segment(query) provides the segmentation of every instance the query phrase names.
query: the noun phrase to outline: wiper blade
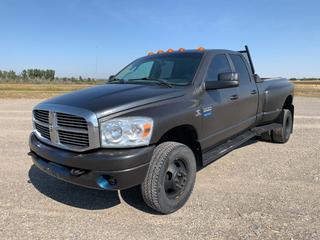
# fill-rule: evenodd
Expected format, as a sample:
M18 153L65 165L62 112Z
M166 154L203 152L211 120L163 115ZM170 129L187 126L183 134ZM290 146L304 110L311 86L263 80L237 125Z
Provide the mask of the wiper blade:
M146 80L155 81L162 85L164 85L170 88L174 87L171 85L171 84L164 80L155 78L148 78L146 77L144 78L128 79L127 81L143 80Z
M124 83L124 80L123 79L115 78L106 82L108 83L117 82Z

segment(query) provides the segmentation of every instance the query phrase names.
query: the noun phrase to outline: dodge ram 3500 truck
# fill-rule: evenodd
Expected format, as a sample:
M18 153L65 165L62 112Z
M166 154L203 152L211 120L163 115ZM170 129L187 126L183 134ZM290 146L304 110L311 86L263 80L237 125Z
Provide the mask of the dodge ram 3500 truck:
M166 52L160 51L135 60L104 84L73 92L44 101L33 109L33 131L30 136L29 142L31 158L37 167L48 174L65 181L85 187L108 190L120 190L140 185L143 198L147 205L164 214L171 213L182 207L189 197L194 187L197 169L201 168L256 136L278 143L286 143L292 133L294 112L293 99L293 85L286 79L261 79L255 72L247 45L244 51L217 50L206 50L202 48L191 50L180 49L176 51L170 49Z

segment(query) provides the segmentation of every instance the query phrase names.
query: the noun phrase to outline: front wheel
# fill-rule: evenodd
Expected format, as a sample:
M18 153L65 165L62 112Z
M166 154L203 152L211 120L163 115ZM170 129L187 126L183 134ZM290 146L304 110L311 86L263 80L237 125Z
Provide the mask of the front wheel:
M174 212L183 206L191 195L194 186L196 175L196 161L193 153L190 148L183 144L175 142L164 142L156 147L153 154L146 177L141 186L142 194L144 200L148 206L161 213L166 214Z

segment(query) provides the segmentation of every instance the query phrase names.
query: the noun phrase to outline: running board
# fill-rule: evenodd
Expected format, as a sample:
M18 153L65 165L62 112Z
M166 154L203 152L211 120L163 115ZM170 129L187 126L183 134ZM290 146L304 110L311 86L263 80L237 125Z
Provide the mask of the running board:
M270 131L277 128L281 128L282 126L283 125L277 123L273 123L271 124L270 124L253 128L236 137L231 139L224 143L203 154L203 164L204 166L216 160L226 154L235 149L246 142L252 138L256 136L258 136L265 132Z

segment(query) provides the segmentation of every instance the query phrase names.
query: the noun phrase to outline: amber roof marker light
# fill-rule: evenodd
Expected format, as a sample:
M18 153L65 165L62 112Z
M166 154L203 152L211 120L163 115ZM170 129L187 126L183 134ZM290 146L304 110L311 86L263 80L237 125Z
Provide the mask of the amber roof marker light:
M197 50L200 51L204 51L206 49L203 47L198 47Z
M155 54L153 52L149 51L148 50L147 55L150 55L148 56Z
M186 50L184 48L180 48L179 47L178 52L184 52Z
M160 54L165 52L162 50L158 50L157 53Z
M170 49L167 50L168 53L170 53L174 52L174 50L170 48Z

